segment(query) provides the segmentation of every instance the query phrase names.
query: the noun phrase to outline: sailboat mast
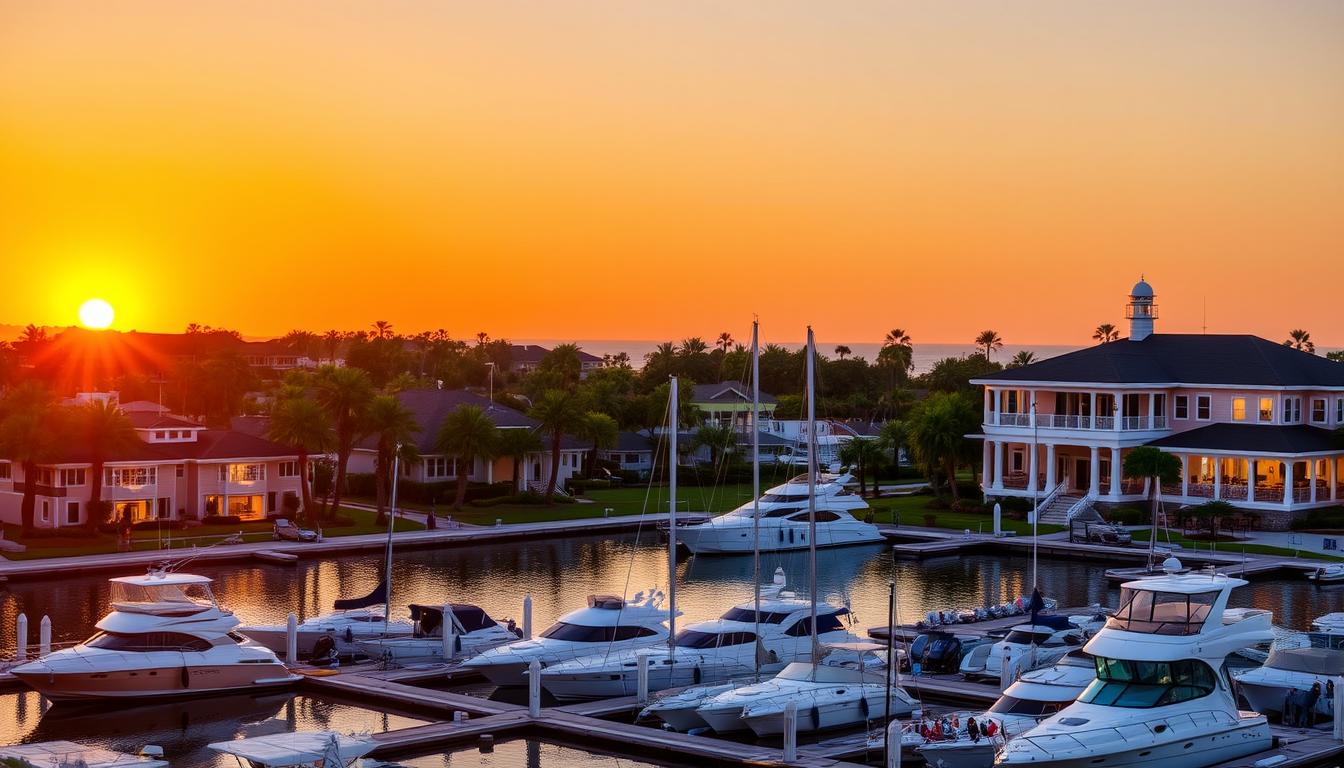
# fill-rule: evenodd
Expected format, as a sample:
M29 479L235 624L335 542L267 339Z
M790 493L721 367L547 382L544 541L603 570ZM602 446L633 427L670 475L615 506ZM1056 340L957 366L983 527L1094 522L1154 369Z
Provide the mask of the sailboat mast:
M668 570L669 582L668 590L669 600L669 661L675 656L676 614L676 560L677 538L676 522L677 506L678 432L679 421L678 416L678 379L673 375L670 379L669 421L669 528Z
M385 596L385 609L384 634L388 634L390 621L391 603L392 560L394 520L396 515L400 452L402 447L399 442L394 449L392 472L393 475L385 552L385 570L384 574Z
M818 587L816 549L816 495L817 453L815 407L815 352L813 331L810 325L807 330L806 365L808 465L807 469L808 481L810 601L810 626L812 637L812 660L814 664L819 662L817 642L817 611Z
M751 422L752 434L753 559L754 609L755 613L754 632L758 649L760 646L761 583L760 560L760 515L759 500L761 491L760 487L759 444L759 408L760 402L758 321L753 321L752 332L752 415ZM759 653L753 653L756 679L759 680L761 660Z

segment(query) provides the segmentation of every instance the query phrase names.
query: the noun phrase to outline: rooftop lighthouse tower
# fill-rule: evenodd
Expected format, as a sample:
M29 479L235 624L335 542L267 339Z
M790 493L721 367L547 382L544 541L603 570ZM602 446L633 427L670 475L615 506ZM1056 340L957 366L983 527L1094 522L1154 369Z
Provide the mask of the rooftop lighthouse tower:
M1152 288L1141 276L1140 280L1132 289L1129 297L1130 301L1126 306L1125 316L1129 321L1129 341L1142 341L1154 332L1154 322L1157 317L1157 306L1154 302L1154 292Z

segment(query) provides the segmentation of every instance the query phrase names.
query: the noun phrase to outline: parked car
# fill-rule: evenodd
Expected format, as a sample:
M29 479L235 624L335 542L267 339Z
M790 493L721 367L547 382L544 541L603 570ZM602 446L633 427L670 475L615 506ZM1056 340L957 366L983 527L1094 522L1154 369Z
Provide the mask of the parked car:
M1073 523L1070 527L1070 541L1076 542L1106 544L1106 545L1125 546L1132 544L1132 537L1129 531L1119 526L1107 523Z
M296 526L284 518L279 518L274 521L273 536L274 540L303 541L317 541L317 532Z

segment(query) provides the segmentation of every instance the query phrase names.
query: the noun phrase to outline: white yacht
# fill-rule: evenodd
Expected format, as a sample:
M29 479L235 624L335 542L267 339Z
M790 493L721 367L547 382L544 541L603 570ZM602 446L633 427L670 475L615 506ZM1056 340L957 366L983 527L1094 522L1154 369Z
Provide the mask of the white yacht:
M669 636L668 621L671 612L660 607L662 593L654 592L646 599L639 593L631 603L618 596L589 595L587 607L566 614L536 638L520 640L488 649L464 662L463 669L478 671L496 686L523 686L527 681L525 674L531 661L536 658L544 668L557 663L608 651L620 651L666 643Z
M757 669L770 676L790 663L810 657L812 650L810 602L783 590L783 572L777 572L771 596L761 599L758 637L754 601L736 605L718 619L692 624L676 634L672 647L649 648L602 654L550 666L542 673L542 685L559 700L603 698L637 694L639 655L649 656L648 691L653 692L703 683L711 684L753 674ZM850 611L842 606L827 604L818 606L817 621L818 641L827 643L857 640L840 621Z
M360 643L377 638L390 637L409 637L413 631L412 623L404 620L388 621L384 605L343 610L336 610L299 622L297 629L297 652L300 658L307 658L326 650L334 650L339 656L352 656L361 653ZM287 651L287 626L283 624L239 626L237 632L281 655Z
M916 742L915 750L928 764L942 768L991 768L998 751L1007 740L1028 730L1073 702L1096 677L1094 659L1086 652L1076 648L1052 666L1029 671L1012 683L987 712L958 712L962 728L950 738L939 740L925 740L915 728L906 740ZM990 722L994 723L994 735L972 739L966 728L967 718L974 718L983 733Z
M1328 717L1332 715L1333 702L1326 693L1331 681L1344 674L1344 614L1334 612L1313 620L1313 631L1295 634L1278 639L1263 665L1234 673L1242 693L1255 712L1284 714L1286 698L1292 693L1310 691L1315 684L1320 686L1320 696L1316 699L1313 709L1315 714Z
M367 736L347 735L332 731L280 733L213 743L207 745L213 751L233 756L240 768L353 768L360 760L377 746L377 742Z
M46 742L0 746L0 761L39 768L71 766L79 766L83 768L168 768L169 763L162 759L162 749L147 745L140 754L133 755L67 741Z
M979 646L963 658L959 671L966 677L1000 679L1005 658L1013 667L1009 675L1018 670L1024 671L1052 665L1072 650L1082 647L1089 638L1105 625L1105 615L1099 614L1089 616L1037 615L1034 622L1014 626L1003 639L987 647Z
M760 737L783 733L785 709L790 701L797 703L797 732L807 732L861 725L868 721L882 719L886 711L887 677L896 673L880 655L887 648L874 643L857 642L832 644L820 663L794 662L770 680L736 688L711 698L696 711L714 731L727 732L749 728ZM909 714L920 704L898 685L892 684L890 713L894 716Z
M358 641L356 645L361 653L371 658L401 664L442 662L456 658L470 658L488 649L517 641L520 635L493 620L482 608L469 604L449 604L448 618L452 625L451 640L453 647L445 660L444 606L430 606L411 604L410 609L413 629L410 636L378 638Z
M99 632L84 642L12 669L14 676L52 700L117 698L130 700L156 696L214 693L289 684L299 678L290 674L273 652L233 631L239 623L232 612L220 608L210 589L211 578L156 569L143 576L111 578L111 612L95 625Z
M997 759L996 766L1034 766L1041 768L1160 765L1166 768L1202 768L1269 749L1273 740L1264 715L1239 711L1225 663L1228 656L1245 647L1270 641L1273 637L1270 611L1226 607L1231 590L1248 582L1208 571L1195 574L1158 576L1122 584L1119 608L1085 647L1095 658L1097 677L1074 703L1006 744Z
M803 474L769 490L757 500L701 523L682 526L678 531L678 537L694 554L715 554L751 553L758 547L761 552L808 549L809 545L808 476ZM820 474L816 484L816 545L824 547L878 542L884 539L876 526L855 518L854 512L869 509L866 501L847 487L848 476Z

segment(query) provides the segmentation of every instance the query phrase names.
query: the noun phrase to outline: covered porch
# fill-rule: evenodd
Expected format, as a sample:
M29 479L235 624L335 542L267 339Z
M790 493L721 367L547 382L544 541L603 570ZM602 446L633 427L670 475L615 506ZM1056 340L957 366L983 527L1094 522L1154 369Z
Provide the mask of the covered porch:
M1065 443L1052 440L1034 443L990 438L985 439L983 460L984 472L983 490L989 495L1022 496L1045 495L1057 492L1069 496L1084 496L1107 501L1140 500L1148 495L1148 481L1123 477L1123 457L1130 447L1114 447Z

